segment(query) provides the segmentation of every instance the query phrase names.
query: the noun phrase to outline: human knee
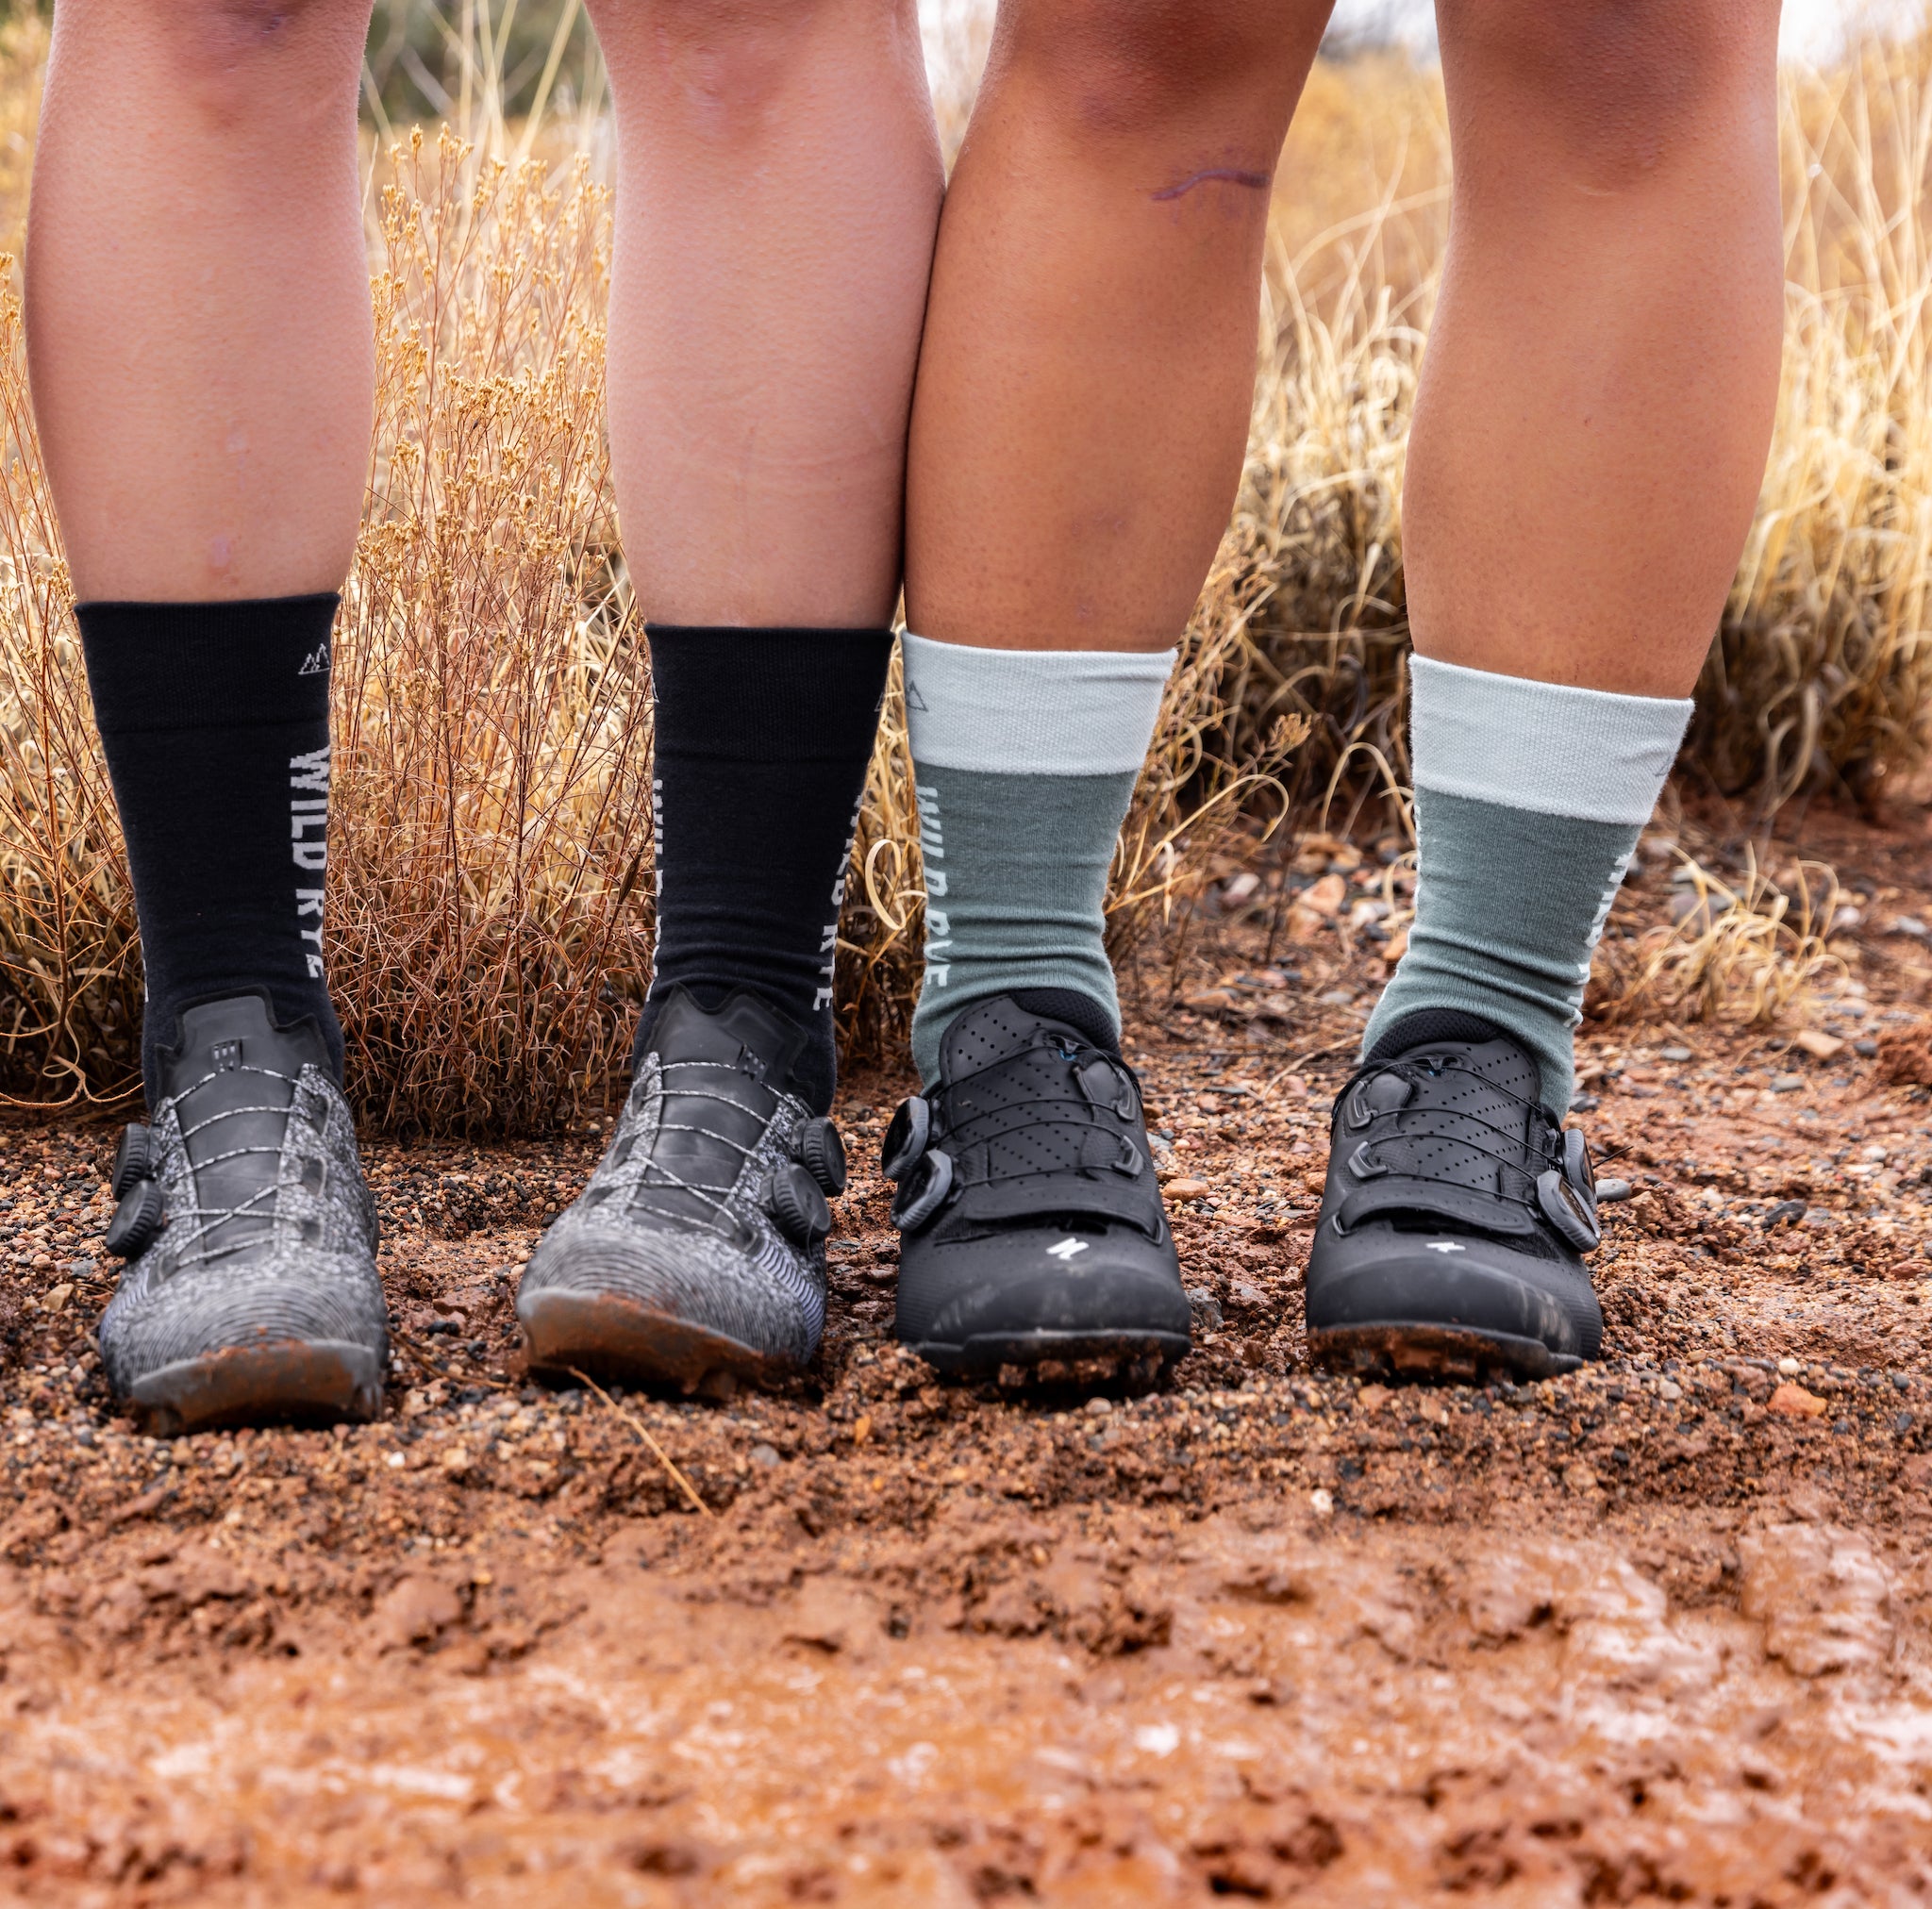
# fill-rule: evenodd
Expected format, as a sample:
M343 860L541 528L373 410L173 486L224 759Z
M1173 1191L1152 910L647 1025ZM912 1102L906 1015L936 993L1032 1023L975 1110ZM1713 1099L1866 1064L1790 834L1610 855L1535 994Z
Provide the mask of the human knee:
M1475 103L1474 112L1507 114L1515 125L1532 124L1579 162L1589 184L1603 191L1633 185L1654 173L1689 132L1716 119L1725 104L1769 81L1774 58L1779 0L1439 0L1438 16L1444 65L1453 92Z
M175 68L184 91L214 117L225 123L252 120L287 127L322 112L336 113L346 96L352 108L373 0L95 0L74 8L94 32L114 38L136 32Z
M1001 70L1035 81L1042 96L1063 104L1086 128L1102 135L1158 134L1178 124L1207 121L1222 124L1239 140L1252 121L1285 121L1306 65L1325 23L1331 0L1002 0L993 52Z
M811 46L917 29L914 0L587 0L620 108L638 96L648 97L652 111L695 115L715 131L757 125L773 98L809 66Z

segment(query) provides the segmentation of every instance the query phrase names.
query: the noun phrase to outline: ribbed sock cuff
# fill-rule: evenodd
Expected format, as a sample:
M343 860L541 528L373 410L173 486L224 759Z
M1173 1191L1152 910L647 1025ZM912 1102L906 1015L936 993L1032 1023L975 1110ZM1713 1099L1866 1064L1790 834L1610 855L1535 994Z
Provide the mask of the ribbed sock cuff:
M104 736L313 722L328 720L332 629L340 598L327 593L287 598L196 604L89 603L75 608L97 726Z
M1000 650L927 640L908 631L903 645L909 741L917 764L988 773L1095 776L1141 771L1158 716L1163 689L1178 653Z
M1691 700L1653 698L1536 681L1440 662L1419 655L1411 656L1411 755L1416 788L1514 808L1600 822L1641 825L1648 821L1679 749L1693 706Z
M891 630L680 626L648 623L646 629L651 654L658 746L694 759L838 763L870 757L891 658Z

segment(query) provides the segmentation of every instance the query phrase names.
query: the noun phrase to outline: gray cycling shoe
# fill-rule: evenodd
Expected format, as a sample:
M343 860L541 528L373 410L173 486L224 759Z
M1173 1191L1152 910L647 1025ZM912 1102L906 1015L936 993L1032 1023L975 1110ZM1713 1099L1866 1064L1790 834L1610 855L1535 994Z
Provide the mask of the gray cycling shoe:
M548 1230L522 1279L516 1306L533 1366L675 1384L687 1391L794 1374L813 1358L822 1334L825 1303L824 1238L830 1224L825 1196L843 1190L846 1165L835 1127L789 1089L790 1070L805 1040L804 1031L747 989L735 990L714 1013L678 988L660 1007L610 1145L582 1196Z
M350 1113L313 1023L276 1028L264 997L252 993L190 1007L180 1015L180 1048L163 1055L162 1097L149 1125L128 1128L114 1165L115 1215L107 1234L107 1251L130 1262L99 1326L99 1350L110 1383L162 1434L257 1419L371 1419L379 1412L388 1350L385 1305L375 1266L377 1229L375 1204L362 1176Z

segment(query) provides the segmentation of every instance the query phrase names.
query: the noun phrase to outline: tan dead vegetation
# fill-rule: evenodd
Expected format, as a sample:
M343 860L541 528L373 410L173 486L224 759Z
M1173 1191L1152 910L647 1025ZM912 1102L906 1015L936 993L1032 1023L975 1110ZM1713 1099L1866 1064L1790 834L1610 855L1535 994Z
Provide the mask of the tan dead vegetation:
M648 967L651 894L646 664L620 556L603 440L602 373L608 139L588 86L572 116L510 123L478 43L466 139L403 137L371 155L380 391L367 523L340 631L331 955L360 1111L379 1125L436 1131L539 1131L608 1104ZM1114 872L1110 939L1124 958L1232 854L1291 814L1334 830L1406 825L1405 654L1399 496L1408 413L1446 227L1446 157L1437 80L1396 58L1318 68L1289 148L1274 209L1253 440L1231 526L1190 629ZM1932 276L1918 204L1932 115L1932 40L1784 83L1792 290L1785 402L1763 502L1706 686L1696 752L1701 770L1758 814L1807 781L1835 780L1869 795L1924 752L1925 550L1932 467L1922 308ZM116 1099L132 1088L140 988L133 919L28 403L16 296L0 306L0 1082L31 1102ZM890 701L857 846L841 947L843 1027L851 1050L894 1052L917 979L922 892L901 710ZM1609 988L1625 1014L1664 1000L1716 1014L1790 1012L1794 994L1765 964L1812 962L1799 901L1753 888L1700 951L1678 931ZM29 14L0 33L0 228L18 233L45 28ZM980 42L968 36L939 91L957 131Z

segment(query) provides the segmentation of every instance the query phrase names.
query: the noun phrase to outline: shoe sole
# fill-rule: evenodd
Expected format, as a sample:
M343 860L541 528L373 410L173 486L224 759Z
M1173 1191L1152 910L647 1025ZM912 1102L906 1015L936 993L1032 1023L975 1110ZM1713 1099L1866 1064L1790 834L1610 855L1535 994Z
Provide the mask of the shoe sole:
M1327 1368L1378 1376L1440 1378L1473 1382L1491 1372L1520 1378L1540 1379L1575 1370L1585 1363L1581 1356L1556 1353L1539 1339L1421 1321L1390 1321L1308 1331L1310 1360Z
M1045 1364L1070 1364L1105 1360L1124 1367L1151 1360L1163 1370L1186 1356L1191 1346L1188 1336L1158 1331L1085 1332L1040 1330L1018 1333L974 1335L964 1342L906 1341L914 1353L943 1373L968 1375L996 1374L1002 1367L1034 1368Z
M383 1392L383 1355L355 1342L284 1340L233 1347L164 1366L138 1379L126 1394L153 1436L170 1436L220 1425L271 1421L325 1422L373 1419L380 1414Z
M578 1369L600 1377L670 1385L686 1393L726 1391L740 1383L764 1384L793 1375L802 1368L787 1360L774 1358L727 1336L667 1314L608 1297L546 1291L518 1307L530 1364L535 1369L562 1371Z

